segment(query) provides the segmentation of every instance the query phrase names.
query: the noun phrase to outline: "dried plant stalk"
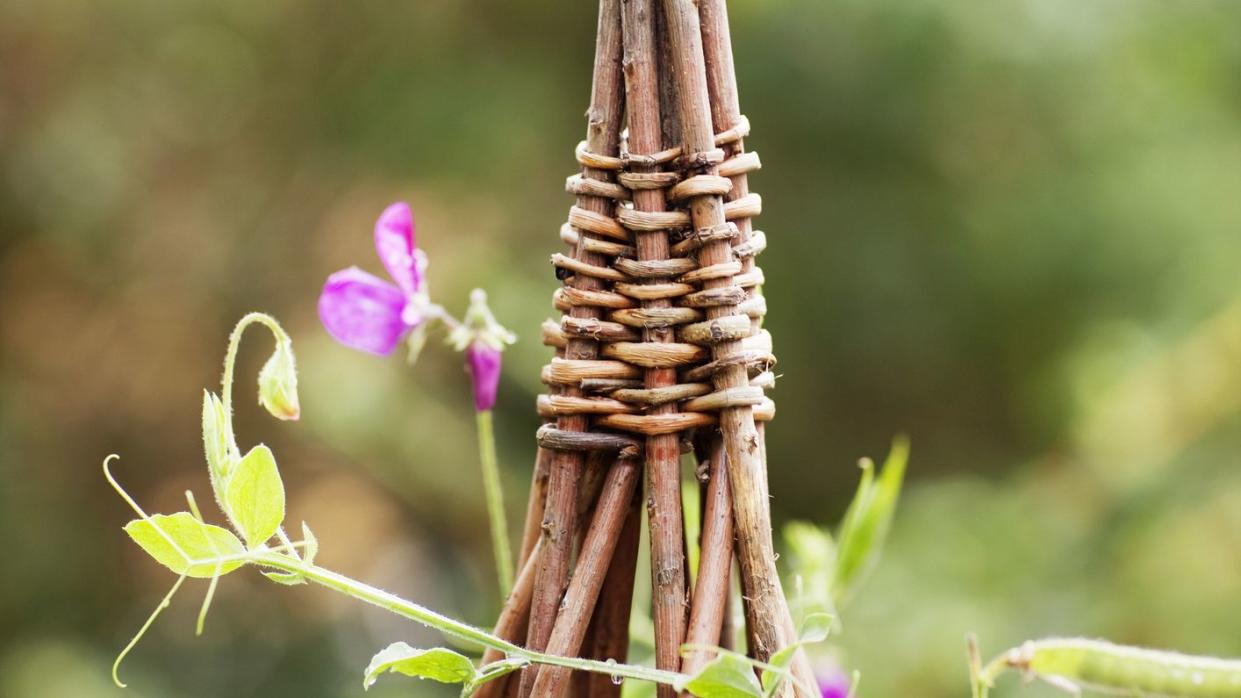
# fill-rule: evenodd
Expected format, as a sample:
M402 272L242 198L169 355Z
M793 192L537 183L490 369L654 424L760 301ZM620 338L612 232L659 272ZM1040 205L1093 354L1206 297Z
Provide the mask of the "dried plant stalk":
M749 601L749 618L755 640L752 650L757 659L765 660L793 639L787 629L789 614L776 567L760 442L751 405L740 405L720 409L720 422L731 489L743 590ZM706 174L718 174L718 162L712 163L711 153L715 147L698 9L693 0L665 0L665 11L679 95L682 101L680 110L684 151L690 165ZM718 194L705 194L688 201L694 229L717 229L726 224L725 203ZM698 260L703 267L730 264L735 258L727 240L712 240L699 249ZM713 380L717 391L749 385L745 367L727 363L714 373ZM742 351L739 340L726 340L713 346L715 361L727 360ZM737 314L736 306L723 305L706 309L708 320ZM734 284L730 275L704 280L705 288L717 288ZM805 691L785 685L784 693Z
M641 517L639 500L636 496L631 502L627 516L608 569L594 616L595 633L591 656L597 659L613 659L620 663L626 662L628 657L630 617L631 613L640 535ZM584 698L619 698L621 685L608 676L592 673L586 675L587 684Z
M719 438L712 438L707 468L708 480L705 490L698 574L694 590L686 642L692 645L715 645L721 642L722 632L727 606L732 561L733 523L723 444ZM713 653L695 649L685 656L681 670L689 675L695 673L714 657Z
M708 88L714 127L718 132L738 127L744 119L741 113L726 0L699 0L698 4ZM748 167L742 167L728 175L732 187L725 197L728 202L741 202L751 197L748 185ZM803 652L798 654L791 666L797 678L814 685L813 671ZM763 499L767 501L767 485L765 435L765 426L760 422L757 426L763 471L758 479L763 485ZM750 217L738 217L733 219L739 231L739 248L747 245L754 234ZM756 153L745 154L743 138L739 138L723 145L726 158L733 159L747 155L757 160ZM741 275L751 274L756 271L753 254L739 255L742 266ZM790 638L796 636L792 618L785 603L785 625ZM759 318L751 317L752 332L759 332ZM748 289L747 297L754 296L754 289Z
M542 536L543 545L539 555L526 646L538 650L545 649L553 629L561 598L567 584L569 559L574 538L576 490L585 456L581 451L558 451L552 456ZM601 0L586 142L588 153L614 158L619 152L622 100L620 65L621 40L619 0ZM566 344L565 358L570 361L595 359L599 342L588 338L570 338ZM580 194L575 208L610 220L613 204L611 198ZM567 288L589 294L602 292L603 280L585 275L575 275ZM589 424L585 415L571 414L557 418L559 431L584 432ZM585 244L577 244L574 259L585 264L602 266L605 260L600 254L589 251ZM525 698L530 694L539 671L537 667L528 667L521 672L519 696ZM576 305L569 310L569 316L580 319L600 319L603 311L593 306ZM610 171L583 166L581 178L609 182L613 179ZM569 397L580 397L581 391L576 385L566 385L562 392ZM579 227L579 240L590 240L593 234Z
M657 668L676 671L680 664L679 647L684 643L687 606L687 565L680 486L680 445L677 433L660 433L646 439L645 484L650 536L653 611ZM653 0L625 0L622 20L624 40L624 67L630 151L636 155L629 171L640 175L658 172L658 166L637 164L642 156L663 150L659 98L659 71L656 60ZM632 193L634 214L647 214L645 218L632 216L630 225L636 225L635 245L638 262L655 262L669 258L668 231L658 224L666 209L663 189L638 189ZM657 344L688 348L687 363L704 357L691 345L675 344L675 331L670 327L644 328L645 347ZM650 391L666 388L678 382L673 365L652 363L645 373L643 386ZM650 294L642 303L643 310L672 308L672 301L662 294ZM668 402L652 406L646 413L655 417L677 413L677 403ZM643 279L640 286L655 287L665 279L657 276ZM657 688L660 698L671 698L676 692L668 685ZM684 290L674 287L682 296L694 289L686 284ZM655 221L655 225L642 225L645 220Z
M638 464L633 459L621 458L612 465L603 486L591 525L583 542L578 562L546 649L546 653L562 656L576 656L580 650L623 527L628 514L640 472ZM532 695L542 698L560 698L566 691L570 672L568 668L547 666L539 671L532 687Z

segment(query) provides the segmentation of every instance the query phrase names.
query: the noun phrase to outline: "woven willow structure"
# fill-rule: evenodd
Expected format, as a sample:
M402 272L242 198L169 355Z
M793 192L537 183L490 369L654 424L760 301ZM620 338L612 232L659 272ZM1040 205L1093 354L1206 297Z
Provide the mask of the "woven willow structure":
M739 108L725 0L601 0L587 137L575 150L580 171L567 179L567 191L577 198L559 235L569 250L551 257L563 285L552 299L562 318L544 324L543 339L556 353L541 376L549 391L539 398L539 452L518 565L517 581L496 625L497 635L548 653L625 661L643 504L649 528L657 667L692 673L712 658L709 651L680 652L681 645L731 645L730 579L735 559L740 576L748 653L763 661L793 639L792 622L776 568L771 533L763 428L776 409L764 392L774 384L772 339L760 322L766 310L756 258L767 240L750 222L761 211L761 197L749 191L747 178L761 163L742 143L751 128ZM484 686L481 696L616 697L621 689L606 676L580 674L556 667L532 667ZM696 452L704 504L699 572L690 589L682 508L681 454ZM814 684L804 656L793 662L797 677ZM782 695L808 698L800 688L786 682ZM662 685L661 698L675 693Z

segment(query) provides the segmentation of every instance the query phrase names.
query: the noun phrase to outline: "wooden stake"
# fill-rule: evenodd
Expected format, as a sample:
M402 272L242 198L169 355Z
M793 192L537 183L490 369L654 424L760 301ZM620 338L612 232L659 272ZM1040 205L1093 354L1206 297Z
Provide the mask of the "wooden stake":
M680 666L679 648L684 643L687 606L687 566L680 484L680 447L678 433L649 436L646 441L645 477L650 537L653 611L655 631L656 667L674 671ZM663 151L659 97L659 75L652 0L625 0L622 15L624 42L624 68L630 151L635 156L631 171L639 174L659 171L658 165L637 165L639 157ZM634 231L638 261L663 260L669 257L668 231ZM633 190L633 203L635 211L659 213L665 211L665 193L661 188ZM644 373L645 388L661 388L677 384L675 368L649 368ZM670 343L676 341L672 327L644 328L644 340L649 343ZM677 403L670 402L650 408L649 415L664 415L677 413ZM661 309L673 307L669 298L643 300L642 308ZM670 698L676 694L672 687L660 685L658 695L662 698ZM644 279L644 285L659 284L667 279Z
M760 444L750 404L724 406L719 417L727 459L744 594L750 599L750 622L754 628L756 658L764 661L793 639L787 629L789 614L775 563L769 505L766 494ZM679 93L684 155L691 167L709 175L719 172L708 155L715 147L698 9L693 0L665 0L667 23ZM694 196L689 205L692 222L695 229L719 230L726 224L723 201L719 195ZM745 366L726 362L712 379L717 390L740 389L749 385ZM700 266L723 265L734 260L729 241L718 238L702 247L697 255ZM725 362L741 350L739 339L717 342L712 350L715 360ZM707 308L707 319L714 321L739 314L734 304ZM703 282L706 289L733 286L733 277L722 277ZM799 697L806 692L793 686ZM789 694L790 684L785 684L784 694Z
M723 444L720 439L714 437L711 441L712 449L707 463L709 478L705 497L698 574L694 590L686 642L692 645L715 645L721 643L722 631L730 590L729 586L732 563L733 524ZM693 651L684 658L681 671L688 674L697 673L715 654L704 651Z
M541 651L546 648L568 578L568 563L575 532L573 511L577 482L581 475L584 456L580 451L557 451L552 458L542 532L543 546L539 556L526 647ZM591 104L588 111L587 150L594 155L618 156L623 101L620 67L621 40L619 0L600 0ZM593 339L574 337L567 341L564 357L569 360L595 359L599 343ZM612 199L580 194L576 205L587 212L610 218L614 212ZM560 431L585 432L588 418L580 413L559 417L557 424ZM569 281L572 288L588 292L604 290L602 279L578 273ZM521 672L519 698L528 698L538 673L537 669L529 667ZM586 244L577 244L575 260L600 267L605 261L600 254L588 251ZM600 318L602 312L596 307L576 306L569 311L572 317L585 320ZM613 179L611 172L583 166L582 178L609 182ZM574 398L582 392L577 387L566 387L564 394ZM578 229L579 238L584 242L593 238L587 231Z
M742 122L726 0L698 0L708 89L710 98L714 128L720 131L734 128ZM731 176L732 190L725 198L729 201L735 201L749 195L748 174L742 172ZM801 680L814 685L813 671L803 652L791 664L795 674ZM768 497L766 465L765 426L760 423L756 425L763 469L760 480L763 485L764 502ZM743 244L752 235L752 222L750 217L742 217L735 220ZM745 151L743 138L723 145L726 157L736 157ZM785 618L786 630L790 638L797 636L794 622L785 605ZM753 256L743 256L742 260L742 274L752 272L755 265ZM752 331L757 332L759 328L758 318L752 318Z
M524 566L540 537L545 504L550 465L553 452L540 446L537 451L536 459L528 502L522 541L517 564L519 570Z
M639 499L636 495L632 501L606 576L594 616L595 631L594 645L590 655L598 659L613 659L620 663L626 662L628 657L630 618L640 537L641 515ZM592 673L587 675L587 689L584 698L619 698L622 686L605 675Z
M633 459L624 458L616 461L610 470L604 483L591 525L583 542L578 562L545 651L556 656L577 656L600 594L603 582L628 514L639 476L639 467ZM530 694L539 698L561 698L567 689L570 670L563 667L543 666L538 669Z

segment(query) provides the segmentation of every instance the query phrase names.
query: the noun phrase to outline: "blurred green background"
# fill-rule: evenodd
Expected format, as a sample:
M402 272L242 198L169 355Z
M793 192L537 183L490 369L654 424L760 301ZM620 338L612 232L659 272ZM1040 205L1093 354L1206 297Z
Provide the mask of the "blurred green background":
M750 179L763 198L770 321L780 360L779 417L768 433L776 519L837 522L857 479L856 458L882 454L896 431L912 436L911 480L884 561L843 618L837 660L863 673L862 697L966 695L963 634L978 630L986 653L1043 634L1080 634L1212 654L1241 655L1241 178L1241 3L1120 0L736 0L731 7L742 100L765 168ZM152 510L177 510L187 487L208 496L198 428L201 389L217 384L227 331L246 310L272 311L290 330L301 361L303 421L271 421L247 397L269 345L258 333L242 348L239 441L272 444L284 469L293 520L306 519L321 537L322 563L483 625L497 608L466 377L456 355L436 345L415 369L337 347L319 327L314 304L325 275L352 263L379 272L369 230L381 207L400 198L413 204L436 299L460 313L472 285L486 286L500 318L523 337L508 357L497 417L513 527L519 526L533 455L538 370L549 354L537 339L556 282L547 261L570 200L562 191L588 98L595 6L580 2L240 0L0 0L0 475L0 696L115 696L106 667L172 580L119 531L130 514L98 472L103 455L118 452L117 476ZM315 588L275 588L248 571L223 583L204 637L192 635L201 584L189 586L124 667L132 697L357 696L369 654L391 641L437 642L431 634ZM452 695L392 678L371 695ZM1009 677L999 695L1048 696Z

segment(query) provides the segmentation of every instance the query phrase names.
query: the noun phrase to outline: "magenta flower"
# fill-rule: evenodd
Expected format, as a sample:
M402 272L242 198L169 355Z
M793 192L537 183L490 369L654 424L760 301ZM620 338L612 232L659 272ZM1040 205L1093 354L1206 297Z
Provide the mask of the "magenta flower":
M332 274L323 287L318 306L321 321L332 337L346 346L378 355L389 355L412 330L425 322L428 303L423 287L423 276L427 262L424 254L416 247L412 211L406 202L397 202L386 208L375 223L374 238L377 253L393 282L385 280L353 266Z
M475 339L465 350L468 370L472 379L475 408L479 412L491 410L495 404L501 370L502 352L484 341Z
M515 336L497 322L487 304L486 293L481 289L474 289L471 293L471 303L463 322L453 330L449 340L457 349L465 353L466 367L471 376L476 411L481 412L491 411L495 403L501 369L503 346L515 342Z

